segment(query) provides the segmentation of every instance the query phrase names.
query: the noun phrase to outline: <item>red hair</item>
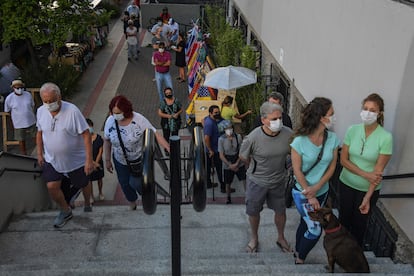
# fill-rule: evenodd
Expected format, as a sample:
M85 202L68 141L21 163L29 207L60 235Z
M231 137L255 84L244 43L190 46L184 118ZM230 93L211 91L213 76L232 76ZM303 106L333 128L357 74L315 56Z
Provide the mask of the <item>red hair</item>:
M124 114L124 117L127 118L131 118L133 115L133 111L132 104L126 97L122 95L117 95L119 96L115 96L111 101L109 105L109 110L111 114L114 107L118 107Z

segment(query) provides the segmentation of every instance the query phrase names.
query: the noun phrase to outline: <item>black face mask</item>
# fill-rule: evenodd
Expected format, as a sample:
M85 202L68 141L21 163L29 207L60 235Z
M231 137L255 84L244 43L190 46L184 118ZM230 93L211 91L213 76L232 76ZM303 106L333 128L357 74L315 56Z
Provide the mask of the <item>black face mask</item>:
M217 120L221 118L221 114L215 114L213 115L214 119L216 119Z
M165 95L165 97L170 99L171 98L174 96L171 94L167 95Z

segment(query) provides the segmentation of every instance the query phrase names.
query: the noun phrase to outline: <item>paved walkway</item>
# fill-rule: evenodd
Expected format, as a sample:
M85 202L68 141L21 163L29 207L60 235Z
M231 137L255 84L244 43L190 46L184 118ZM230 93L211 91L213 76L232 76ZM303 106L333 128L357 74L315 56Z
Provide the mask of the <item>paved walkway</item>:
M159 101L156 85L154 81L154 68L151 63L152 48L147 46L151 43L152 34L141 28L140 40L142 45L138 61L127 61L127 45L123 35L121 20L114 22L108 38L108 44L96 55L94 60L85 71L79 84L80 90L70 101L77 105L85 115L93 120L95 125L94 129L102 134L104 123L108 113L108 105L113 96L121 94L129 98L133 104L134 110L144 115L156 128L160 130L160 119L157 113ZM102 202L95 202L95 204L115 205L127 203L118 184L116 176L105 172L103 191L106 200ZM183 103L184 110L188 104L188 88L187 83L180 83L175 79L178 75L178 67L172 64L171 69L175 96ZM226 196L216 188L214 195L212 189L208 190L208 201L212 203L224 203ZM236 181L233 185L237 191L232 195L234 203L243 203L244 190L241 184ZM189 153L190 134L187 129L181 129L180 133L183 151ZM161 172L156 164L156 180L168 191L168 182L163 179ZM97 197L97 186L94 182L94 193ZM83 198L79 197L77 204L82 205ZM175 63L175 53L172 53L173 64ZM184 124L185 120L184 112L181 117Z

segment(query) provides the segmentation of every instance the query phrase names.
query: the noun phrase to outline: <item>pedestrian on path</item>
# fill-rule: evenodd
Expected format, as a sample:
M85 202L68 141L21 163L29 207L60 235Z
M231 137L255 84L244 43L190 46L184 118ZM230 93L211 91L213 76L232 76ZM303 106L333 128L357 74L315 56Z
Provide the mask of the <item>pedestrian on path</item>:
M244 188L245 188L246 170L244 164L239 157L239 152L242 141L242 138L240 134L234 133L232 121L228 120L223 120L223 126L225 133L219 137L218 144L218 150L220 158L223 163L223 170L224 182L226 186L227 199L226 204L231 204L231 185L233 181L235 175L237 175L239 181L241 181Z
M91 201L92 204L94 200L93 185L93 181L97 181L99 194L98 196L99 200L104 200L104 196L102 191L103 185L104 170L103 161L103 140L101 135L97 134L93 128L94 124L91 119L87 118L86 120L89 126L89 130L91 134L92 141L93 159L94 170L89 176L89 183L88 185L90 189ZM84 208L86 211L93 210L87 206L86 206Z
M184 38L184 34L183 33L179 33L177 41L177 45L175 45L171 46L171 49L176 52L176 56L175 65L178 67L179 71L179 77L176 79L180 82L184 82L186 81L185 68L186 64L185 55L185 46L186 42Z
M24 83L20 80L14 80L11 85L13 92L7 96L5 101L4 108L4 112L10 112L13 125L14 129L14 139L18 141L19 145L20 153L27 156L26 141L29 139L35 140L36 132L36 118L34 112L34 101L32 95L24 89Z
M58 228L62 227L73 217L71 208L68 201L69 198L73 202L79 194L80 189L88 185L89 181L88 176L93 170L92 143L88 125L84 117L78 108L74 105L61 99L61 94L60 89L55 83L44 83L40 89L40 96L44 104L37 109L37 134L36 138L37 148L37 159L39 164L42 168L42 177L47 184L48 191L51 197L58 205L61 209L54 222L54 227ZM64 194L61 189L62 181L66 176L70 179L72 186L70 190L70 194ZM85 205L90 205L90 195L85 193Z
M125 196L129 203L130 210L136 210L136 201L142 192L142 171L131 171L131 164L135 164L138 169L143 167L141 161L142 153L142 140L146 129L153 130L157 141L168 153L170 149L169 144L160 133L156 131L155 127L141 114L133 111L132 103L124 96L120 95L114 97L109 104L109 111L111 115L106 119L104 130L104 149L106 169L111 173L116 170L119 183Z
M181 126L181 116L180 116L183 111L181 102L174 96L171 87L164 88L164 100L160 104L160 106L158 110L158 114L161 118L161 125L163 133L163 137L168 141L170 136L178 135L178 132Z
M127 39L128 49L128 59L130 62L131 58L134 58L136 61L138 58L137 53L138 40L137 33L137 29L134 25L133 19L132 21L131 18L128 22L128 26L126 30Z
M265 201L268 207L274 211L274 220L278 234L276 244L284 253L293 252L285 237L284 232L286 221L285 192L285 188L287 180L287 173L285 165L286 158L290 151L289 142L292 132L290 129L282 125L282 106L265 101L260 108L260 112L262 120L263 126L255 128L245 137L241 146L239 156L248 167L247 173L246 190L246 213L249 217L249 221L251 230L251 237L246 247L246 252L251 253L257 252L259 247L259 239L258 235L259 231L260 215Z
M160 42L158 46L158 51L154 53L154 58L156 82L158 92L159 96L159 101L162 102L164 98L163 88L168 87L172 88L173 86L170 72L171 58L171 54L167 51L165 51L165 42Z
M296 231L295 258L295 264L303 264L307 256L319 240L322 230L320 224L310 219L308 212L323 207L327 199L329 188L329 180L334 173L337 161L338 149L340 142L335 133L327 130L333 125L334 110L331 100L326 98L318 97L312 100L305 108L301 117L301 124L294 134L294 138L291 144L291 159L296 182L295 186L292 191L292 194L296 207L301 218Z
M366 232L369 219L373 208L378 200L382 183L384 169L390 160L392 155L393 147L393 140L392 133L383 128L384 122L384 100L379 94L374 93L367 96L363 101L360 115L362 123L350 126L345 135L344 141L341 153L341 164L343 167L339 178L340 208L339 215L341 224L345 226L356 239L359 245L363 247L364 236Z

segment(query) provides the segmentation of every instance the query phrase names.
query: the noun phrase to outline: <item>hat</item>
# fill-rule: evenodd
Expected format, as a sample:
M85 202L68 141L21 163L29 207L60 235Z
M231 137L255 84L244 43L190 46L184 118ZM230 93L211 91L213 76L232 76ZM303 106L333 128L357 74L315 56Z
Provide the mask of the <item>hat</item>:
M24 82L23 84L22 80L16 79L18 80L13 80L11 86L12 87L18 86L20 87L24 87Z
M220 124L223 129L231 128L232 126L232 122L229 120L222 120L224 121L220 122Z

